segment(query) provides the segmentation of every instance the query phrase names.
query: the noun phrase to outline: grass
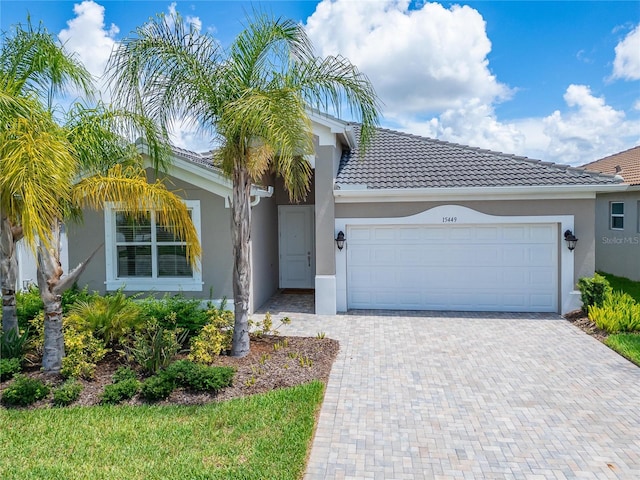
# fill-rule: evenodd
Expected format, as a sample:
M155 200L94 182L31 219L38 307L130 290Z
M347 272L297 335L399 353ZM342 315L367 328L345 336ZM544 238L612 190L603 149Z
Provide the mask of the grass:
M317 413L322 401L324 385L315 381L308 384L236 400L203 406L177 407L146 406L142 407L110 406L28 410L0 410L0 476L3 480L16 479L169 479L300 479L303 474Z
M614 275L602 272L598 272L606 278L609 282L611 286L614 291L622 291L630 295L638 302L640 302L640 282L631 280L627 278L623 277L619 277Z
M640 366L640 334L628 333L621 333L619 334L610 335L605 339L604 343L612 349L639 366Z

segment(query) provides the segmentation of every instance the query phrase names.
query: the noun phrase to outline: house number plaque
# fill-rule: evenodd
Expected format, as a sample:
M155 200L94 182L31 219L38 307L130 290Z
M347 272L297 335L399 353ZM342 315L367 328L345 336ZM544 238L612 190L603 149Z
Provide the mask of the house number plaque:
M444 216L443 218L442 216L442 223L456 223L457 221L457 217Z

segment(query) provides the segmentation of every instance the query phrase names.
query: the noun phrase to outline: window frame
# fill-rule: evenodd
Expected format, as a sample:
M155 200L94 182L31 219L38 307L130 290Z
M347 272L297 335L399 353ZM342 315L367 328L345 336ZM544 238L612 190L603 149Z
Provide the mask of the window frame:
M106 202L104 207L106 278L105 284L107 290L142 291L153 290L170 292L187 291L202 291L203 287L201 262L199 258L192 270L192 277L158 277L158 265L157 248L166 242L158 242L154 233L150 242L152 255L152 277L118 277L118 247L116 229L116 213L123 210L115 202ZM192 220L198 236L201 242L201 225L200 200L182 200L191 212ZM152 232L156 223L152 221Z
M609 227L611 230L624 231L624 201L611 201L609 204ZM618 204L622 205L622 213L613 213L613 206ZM614 227L614 218L618 218L622 219L622 227Z

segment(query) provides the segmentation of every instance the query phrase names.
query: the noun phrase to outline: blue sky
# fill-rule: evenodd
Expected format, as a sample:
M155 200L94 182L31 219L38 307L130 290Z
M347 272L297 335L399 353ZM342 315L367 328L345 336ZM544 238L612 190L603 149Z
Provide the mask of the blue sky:
M293 2L165 1L0 1L0 25L5 32L11 24L26 20L27 10L35 21L41 21L83 59L93 74L99 75L112 47L151 16L174 9L201 25L201 30L217 37L226 46L241 29L247 15L257 9L303 22L320 55L342 53L369 75L384 104L382 125L420 135L552 161L579 165L640 144L640 1L575 2L470 1L432 3L383 0L366 1L334 0ZM178 128L173 139L178 145L197 150L208 148L209 143L185 128Z

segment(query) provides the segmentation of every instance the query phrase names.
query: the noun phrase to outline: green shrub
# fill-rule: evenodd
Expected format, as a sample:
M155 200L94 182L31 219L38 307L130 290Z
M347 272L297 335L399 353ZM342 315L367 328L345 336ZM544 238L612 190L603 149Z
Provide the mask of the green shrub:
M145 325L142 331L135 333L131 342L125 346L125 352L129 358L140 366L144 372L153 374L157 372L161 369L169 365L180 349L180 347L187 333L180 330L167 329L160 325L157 320L151 319Z
M601 306L594 305L590 306L588 311L589 317L598 327L610 333L627 332L631 332L640 331L640 306L630 295L620 292L615 292L612 294L608 295Z
M9 406L28 406L46 397L50 391L50 387L45 384L42 380L31 378L21 374L16 374L14 380L3 392L1 400L4 405Z
M70 378L53 390L53 405L60 407L67 406L69 405L78 399L83 389L83 385L75 378Z
M29 321L43 311L44 307L38 288L32 285L27 291L21 292L16 292L16 311L19 324L21 329L25 329L27 326Z
M104 341L94 337L92 331L85 331L77 330L72 326L65 323L64 328L64 336L65 356L62 360L61 374L65 377L75 377L84 378L89 380L94 378L95 374L96 365L107 354L109 350L105 348Z
M205 325L197 336L192 338L189 359L197 363L208 364L212 362L214 358L222 352L230 349L232 341L234 317L233 312L212 308L207 312L209 316L209 324Z
M27 329L21 334L13 330L6 332L0 332L0 357L5 359L12 358L22 358L26 351L29 337L29 330Z
M138 376L134 370L129 367L119 367L114 373L112 378L113 383L118 383L122 382L126 380L130 380L132 379L137 380Z
M163 371L151 377L150 377L143 382L140 389L141 396L147 400L152 401L158 401L167 398L172 393L176 386L174 377L165 371Z
M147 319L156 318L161 326L167 329L174 328L179 328L187 331L187 338L195 335L207 324L209 320L207 312L202 308L200 300L185 298L182 294L172 295L167 294L160 299L152 297L148 297L138 302L143 314Z
M73 305L81 301L89 303L100 296L97 291L89 292L88 290L88 286L86 286L82 289L78 288L77 284L74 284L71 288L62 293L62 304L63 314L67 314L70 310Z
M2 358L0 361L0 381L4 381L9 379L21 371L21 364L20 359L16 358Z
M194 363L187 360L182 360L173 363L167 368L166 373L174 378L176 384L199 392L205 392L216 393L221 389L231 385L235 370L231 367L209 366Z
M578 287L581 293L581 299L583 304L582 308L584 312L588 312L590 307L594 305L600 307L608 296L613 292L606 278L596 272L593 277L584 277L579 279L578 283Z
M100 403L105 404L116 404L121 402L121 401L129 399L136 395L140 389L141 383L135 378L128 378L113 384L105 386L104 391L101 396Z
M290 324L291 320L289 317L284 317L280 319L280 323L276 329L273 325L273 320L270 312L266 312L266 313L262 321L250 321L250 326L254 327L252 334L258 337L262 337L264 335L272 335L276 336L280 334L278 329L283 325L287 325Z
M127 297L121 290L112 295L91 297L88 301L80 300L70 307L69 314L66 319L67 323L72 324L76 330L90 331L110 345L119 341L134 329L143 325L144 319L137 304Z

